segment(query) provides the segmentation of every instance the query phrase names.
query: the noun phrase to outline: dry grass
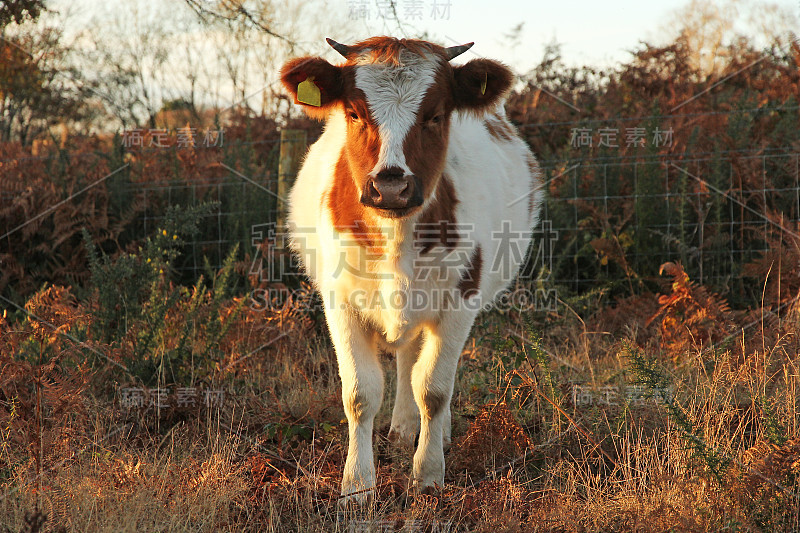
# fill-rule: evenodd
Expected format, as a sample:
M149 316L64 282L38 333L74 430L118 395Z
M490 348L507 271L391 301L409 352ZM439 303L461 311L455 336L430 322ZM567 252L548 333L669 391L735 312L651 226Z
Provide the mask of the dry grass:
M297 309L286 309L273 316L242 313L222 343L235 356L282 332L286 337L234 364L221 364L211 379L227 393L222 406L184 410L126 409L108 395L109 368L76 365L74 343L35 322L0 322L0 407L0 530L13 531L367 531L715 531L719 530L790 531L798 529L800 452L798 433L798 310L794 308L748 329L718 299L676 278L672 298L651 296L649 305L628 306L650 316L630 316L638 330L603 331L604 312L617 324L620 317L602 309L587 324L568 308L533 322L516 315L484 314L465 349L453 404L453 445L447 456L446 486L432 497L407 494L411 452L386 441L394 387L390 370L384 405L377 421L378 496L371 507L350 515L339 514L337 502L346 442L335 357L312 316L300 320ZM637 377L629 351L633 349L651 357L671 382L673 403L691 424L692 436L664 403L631 392ZM55 328L74 333L86 320L79 304L63 293L47 293L33 299ZM720 321L705 323L698 314L724 313L726 327L740 324L734 338L718 338ZM26 342L39 342L40 354L54 353L48 360L20 360L14 354ZM48 519L40 526L30 515L36 509ZM681 329L675 319L680 313L691 327ZM543 332L541 339L531 337L531 329Z

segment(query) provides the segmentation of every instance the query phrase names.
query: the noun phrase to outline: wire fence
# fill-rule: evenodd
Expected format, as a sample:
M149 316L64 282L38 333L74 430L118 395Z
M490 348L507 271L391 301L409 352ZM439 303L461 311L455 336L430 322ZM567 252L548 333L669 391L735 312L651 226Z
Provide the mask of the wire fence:
M670 261L680 261L692 279L726 293L752 290L753 284L746 279L744 266L758 259L768 248L768 240L781 233L794 232L800 219L800 154L727 154L683 155L679 160L668 156L611 160L605 158L541 162L548 195L543 208L540 231L550 233L549 283L581 292L605 285L629 289L657 278L660 264ZM276 222L278 210L277 171L244 179L232 172L222 183L151 184L134 192L142 196L147 207L141 218L144 233L160 224L166 205L194 205L206 201L219 201L219 207L203 221L201 235L191 243L191 251L176 268L196 276L204 270L203 257L216 270L235 244L244 252L257 253L253 227Z
M189 241L184 253L176 261L174 268L186 278L195 278L202 274L208 274L207 269L218 270L234 247L238 247L241 255L248 252L252 254L256 251L253 241L252 228L266 222L273 222L277 219L279 206L277 171L243 178L232 174L219 181L183 183L153 183L130 190L130 195L139 195L145 208L138 219L143 235L147 235L161 227L164 220L167 206L177 205L187 207L212 202L217 206L208 214L203 216L198 224L199 233Z
M753 284L746 279L745 265L758 259L768 248L769 241L783 235L796 234L800 213L800 153L768 154L726 153L697 156L690 154L614 160L544 161L543 168L549 193L542 216L543 224L553 237L550 282L579 292L602 285L626 284L630 287L657 278L660 265L669 261L680 261L691 278L725 293L744 293L753 289Z
M727 294L755 290L743 267L768 250L770 238L797 231L800 214L800 154L789 148L759 151L733 151L624 157L604 156L541 161L547 193L540 230L551 237L546 277L550 283L581 293L602 286L635 290L657 278L660 264L679 260L692 278ZM175 266L185 280L219 268L234 246L238 246L240 258L258 253L253 228L277 222L279 210L278 140L232 144L220 152L213 177L201 173L163 180L145 179L132 168L126 178L101 184L117 199L111 202L125 206L135 201L139 207L127 236L130 241L144 237L159 228L169 205L191 206L214 201L217 207L200 222L200 233L189 243ZM19 165L57 161L60 155L39 157ZM272 153L257 165L251 161L254 153ZM18 193L0 191L4 203Z

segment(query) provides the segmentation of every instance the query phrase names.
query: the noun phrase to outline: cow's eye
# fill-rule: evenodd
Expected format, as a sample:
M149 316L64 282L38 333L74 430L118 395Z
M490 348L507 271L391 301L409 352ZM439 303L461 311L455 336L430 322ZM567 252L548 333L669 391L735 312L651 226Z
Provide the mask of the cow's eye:
M443 115L439 114L432 117L425 121L425 126L430 127L434 127L438 125L442 122L443 118Z

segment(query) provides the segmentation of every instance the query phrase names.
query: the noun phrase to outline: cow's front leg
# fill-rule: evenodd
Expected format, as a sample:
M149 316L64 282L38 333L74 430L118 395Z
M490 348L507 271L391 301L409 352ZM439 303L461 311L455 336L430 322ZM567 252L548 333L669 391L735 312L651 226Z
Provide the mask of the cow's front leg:
M437 325L425 330L419 358L412 371L412 385L415 399L419 407L421 415L421 426L418 446L414 456L413 467L414 483L418 491L437 484L441 486L444 482L444 440L450 441L450 425L450 406L457 367L464 344L470 331L475 314L467 311L446 313Z
M357 316L355 311L349 307L331 309L326 304L326 315L331 336L336 352L342 386L342 398L349 429L348 453L344 469L342 483L342 503L352 500L363 503L372 496L376 481L372 439L374 418L378 411L382 401L384 379L373 334Z
M418 358L422 339L421 334L407 345L400 348L396 351L397 385L395 402L393 410L389 439L404 444L412 445L420 429L420 413L413 392L411 379L412 369Z

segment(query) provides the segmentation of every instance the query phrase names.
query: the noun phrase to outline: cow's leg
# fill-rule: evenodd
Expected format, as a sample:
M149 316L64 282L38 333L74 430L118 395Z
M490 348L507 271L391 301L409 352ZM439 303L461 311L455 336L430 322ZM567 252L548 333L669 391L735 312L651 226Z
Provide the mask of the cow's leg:
M412 445L420 429L420 413L414 397L411 380L412 369L418 358L422 340L422 333L416 339L405 346L396 351L397 383L396 396L389 435L390 440Z
M450 429L443 426L450 423L450 405L458 362L476 313L464 310L444 314L440 322L436 326L426 330L419 358L412 371L412 386L415 398L421 413L421 425L419 442L413 461L413 477L416 488L420 490L435 484L443 485L444 477L444 454L443 447L445 438L449 439Z
M363 503L371 496L376 483L376 479L372 439L374 418L380 407L382 400L384 381L383 373L373 335L363 325L350 308L331 309L326 305L326 317L336 353L342 385L342 400L349 428L348 453L343 473L342 488L342 496L352 495L342 499L342 503L353 500Z

